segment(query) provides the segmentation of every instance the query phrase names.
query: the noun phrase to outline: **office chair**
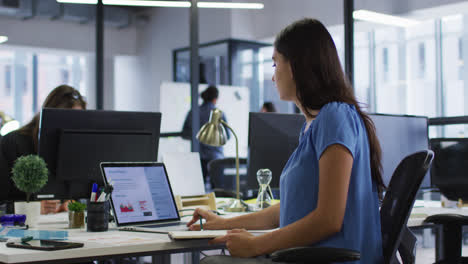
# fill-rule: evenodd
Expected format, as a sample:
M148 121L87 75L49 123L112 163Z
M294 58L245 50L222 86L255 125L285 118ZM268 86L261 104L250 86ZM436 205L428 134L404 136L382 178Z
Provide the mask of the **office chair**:
M468 263L468 257L461 257L462 249L462 235L463 231L462 229L464 225L468 225L468 217L466 216L455 214L439 214L427 217L424 221L426 223L431 223L441 225L441 230L439 230L438 237L436 241L436 262L434 263L440 264L451 263L449 264L458 263Z
M463 199L464 201L468 200L468 181L466 177L466 171L468 167L465 162L468 156L468 138L437 138L430 141L431 147L436 154L431 172L432 184L436 186L444 196L451 200ZM460 256L462 252L463 230L463 226L468 224L468 217L456 214L440 214L427 217L424 222L440 225L441 229L437 230L436 249L436 263L468 263L468 258Z
M213 190L217 197L236 197L236 181L235 172L231 175L226 175L225 173L225 169L233 169L235 170L236 166L235 162L235 158L224 158L210 161L207 166L208 168L208 175L210 176ZM247 159L243 158L239 158L239 168L246 168L247 164ZM241 183L243 176L245 179L245 175L240 174ZM233 176L231 177L228 178L228 176Z
M388 264L399 263L396 257L396 253L398 249L403 263L415 263L415 257L414 253L416 238L406 225L416 194L425 175L431 164L433 157L433 151L426 150L409 155L402 160L394 172L386 193L380 210L384 263ZM296 263L326 263L350 261L355 261L360 259L360 252L353 250L337 248L311 247L298 247L277 251L272 254L272 260L277 262Z

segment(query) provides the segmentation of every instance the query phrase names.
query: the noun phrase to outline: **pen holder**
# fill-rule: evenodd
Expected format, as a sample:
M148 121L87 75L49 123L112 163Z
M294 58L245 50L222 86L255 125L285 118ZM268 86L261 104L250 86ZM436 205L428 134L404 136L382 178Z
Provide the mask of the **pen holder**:
M108 230L109 214L109 201L103 202L88 202L87 209L87 232L99 232Z

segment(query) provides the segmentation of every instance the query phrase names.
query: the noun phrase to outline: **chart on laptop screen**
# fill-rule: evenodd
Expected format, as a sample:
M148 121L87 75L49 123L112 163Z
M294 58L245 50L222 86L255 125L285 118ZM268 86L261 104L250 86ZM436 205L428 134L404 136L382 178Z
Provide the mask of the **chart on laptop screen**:
M177 218L177 210L174 204L168 181L163 167L108 167L104 169L107 176L113 183L114 189L112 193L112 198L115 209L116 216L118 219L119 223L123 223L142 222Z

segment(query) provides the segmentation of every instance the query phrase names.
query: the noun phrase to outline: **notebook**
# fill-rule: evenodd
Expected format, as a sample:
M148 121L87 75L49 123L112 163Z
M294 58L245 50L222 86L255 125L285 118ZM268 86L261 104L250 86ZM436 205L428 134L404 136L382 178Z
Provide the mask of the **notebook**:
M168 232L168 236L172 239L174 240L193 239L205 239L214 238L226 235L228 231L229 230L204 230L200 231L174 231ZM248 230L248 233L249 232L255 236L256 236L277 230L278 229L271 229L267 230Z
M227 234L227 230L204 230L202 231L172 231L168 233L169 237L174 240L185 239L205 239L218 237L223 236Z
M167 172L163 163L149 162L104 162L100 164L102 175L106 184L112 183L113 187L113 191L110 197L110 202L118 229L124 231L139 231L144 232L167 233L170 231L187 230L186 223L181 222Z

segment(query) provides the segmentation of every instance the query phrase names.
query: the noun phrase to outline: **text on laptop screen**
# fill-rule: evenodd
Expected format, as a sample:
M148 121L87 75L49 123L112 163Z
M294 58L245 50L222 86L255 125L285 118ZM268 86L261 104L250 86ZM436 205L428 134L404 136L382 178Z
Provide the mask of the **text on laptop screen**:
M178 219L177 209L174 203L169 184L163 166L149 166L147 167L108 167L104 168L108 180L113 182L114 189L112 193L112 198L115 209L116 216L119 223L125 224L125 223L175 219Z

